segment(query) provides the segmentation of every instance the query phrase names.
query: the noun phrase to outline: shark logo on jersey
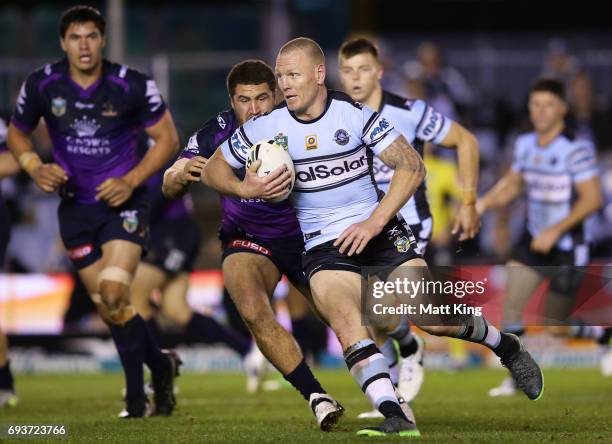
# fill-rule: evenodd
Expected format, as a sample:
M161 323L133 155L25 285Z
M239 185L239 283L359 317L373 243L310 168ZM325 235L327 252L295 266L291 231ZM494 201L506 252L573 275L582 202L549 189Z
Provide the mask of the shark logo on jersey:
M246 158L246 155L249 149L249 147L243 140L239 135L239 131L236 131L231 137L230 142L230 146L235 155L239 158Z
M343 146L347 144L348 144L350 137L347 131L343 129L339 129L335 132L334 137L334 141L339 145Z
M60 97L56 97L52 99L51 106L51 110L52 112L55 116L60 117L65 114L66 110L66 101L64 98Z
M386 130L390 125L388 121L384 118L381 118L376 128L374 128L370 134L370 140L375 140L378 135Z
M282 149L288 150L288 136L283 135L282 131L281 133L280 133L274 137L274 142L278 145L282 147L284 148Z
M219 126L221 129L225 129L227 125L225 121L222 117L223 116L219 115L217 117L217 121Z
M306 143L306 150L313 150L318 148L318 140L316 135L309 135L308 137L307 135L305 139Z

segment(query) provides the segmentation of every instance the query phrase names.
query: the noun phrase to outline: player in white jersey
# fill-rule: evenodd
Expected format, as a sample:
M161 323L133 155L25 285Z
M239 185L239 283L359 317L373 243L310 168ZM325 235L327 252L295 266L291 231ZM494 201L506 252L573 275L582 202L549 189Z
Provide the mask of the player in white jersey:
M478 143L474 135L459 124L438 112L422 100L411 100L396 95L382 89L381 80L384 73L375 44L364 38L356 38L343 43L339 50L339 73L343 88L354 100L360 102L377 111L401 132L422 157L424 143L434 143L445 147L458 149L459 171L463 187L463 202L453 230L453 235L461 229L460 240L473 238L479 230L480 220L475 209L479 154ZM415 398L422 384L424 374L422 365L423 341L411 333L409 324L405 318L388 332L377 331L375 337L390 367L392 380L407 403ZM400 210L401 215L417 238L419 253L424 254L431 236L432 228L432 217L425 193L425 181L423 181L405 205ZM378 157L374 157L374 177L379 188L386 193L393 173ZM359 417L377 416L378 411L374 410ZM393 342L393 338L398 342L399 354Z
M527 228L507 267L507 296L504 305L504 329L519 335L523 334L522 311L545 277L551 280L545 311L547 317L558 322L565 321L571 312L583 275L577 267L588 265L588 237L583 224L586 218L601 206L602 199L594 146L587 140L575 140L565 133L564 119L567 109L563 84L557 80L539 79L531 87L529 97L529 112L534 131L520 136L516 142L512 167L498 183L478 201L477 208L480 214L487 210L506 206L524 190L527 196ZM591 327L584 329L576 327L575 333L605 342L609 341L610 330L603 327ZM488 393L492 396L512 395L516 390L516 383L507 378L501 385Z
M296 181L291 198L306 242L303 267L310 284L315 307L335 332L344 350L345 360L351 373L368 398L386 416L381 426L361 429L357 434L368 436L419 436L416 426L403 412L390 379L388 364L362 323L361 302L361 271L364 266L385 266L392 269L401 265L420 267L427 265L414 249L416 242L409 229L396 215L425 177L422 159L401 134L384 118L375 112L354 102L345 94L327 90L325 83L326 66L323 53L317 43L304 37L291 40L280 49L276 63L277 82L286 100L269 114L251 120L236 130L230 139L217 150L204 169L204 182L223 193L248 198L274 198L282 195L291 181L291 174L280 167L261 179L256 173L257 161L241 182L231 170L245 164L248 150L256 141L274 139L287 148L296 168ZM429 333L457 337L487 345L498 353L530 398L537 399L542 393L543 381L540 369L514 336L502 334L482 317L466 316L459 326L423 326ZM383 197L379 195L372 177L368 148L394 170L388 193Z

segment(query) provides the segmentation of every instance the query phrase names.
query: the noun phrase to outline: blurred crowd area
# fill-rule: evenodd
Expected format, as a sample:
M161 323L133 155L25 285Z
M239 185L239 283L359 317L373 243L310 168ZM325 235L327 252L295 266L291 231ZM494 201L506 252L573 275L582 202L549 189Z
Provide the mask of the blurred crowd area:
M516 135L530 130L526 104L529 85L539 76L555 77L565 82L570 108L566 126L578 136L592 140L598 150L605 204L588 222L593 236L592 258L606 261L612 254L612 95L612 32L601 31L557 33L530 31L440 33L430 32L353 32L363 18L355 10L356 1L272 1L230 2L238 7L228 9L221 1L194 8L192 2L173 2L174 8L163 2L131 2L124 15L125 40L119 53L113 39L113 25L108 26L109 52L116 51L126 63L152 73L163 92L185 142L203 121L228 106L225 76L232 64L247 58L261 58L272 64L277 50L287 38L302 34L317 39L325 50L328 61L328 86L339 89L336 50L345 38L362 35L373 38L379 46L385 66L384 85L390 91L411 98L424 99L437 110L461 123L478 137L481 155L479 193L487 191L509 166ZM503 263L522 232L525 218L523 202L518 201L506 210L486 215L478 239L458 245L450 235L453 214L460 196L454 152L431 146L426 149L429 197L434 212L435 230L429 260L438 265L461 263ZM59 239L56 212L58 197L41 192L23 173L1 183L2 193L10 208L14 224L5 269L15 272L52 272L68 270L69 263ZM0 21L6 33L0 44L0 107L8 118L21 81L34 67L61 57L55 28L61 11L71 2L44 2L31 9L11 3L0 7ZM217 195L201 186L192 189L197 215L204 237L196 269L220 267L220 248L216 235L220 215ZM50 140L42 124L35 132L35 147L43 158L50 159ZM322 15L335 26L322 26L315 20ZM104 10L103 2L91 2Z

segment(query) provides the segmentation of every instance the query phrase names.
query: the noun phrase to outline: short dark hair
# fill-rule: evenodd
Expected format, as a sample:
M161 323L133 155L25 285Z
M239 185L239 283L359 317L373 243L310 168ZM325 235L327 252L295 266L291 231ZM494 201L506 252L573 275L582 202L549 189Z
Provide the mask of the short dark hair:
M531 86L529 90L529 94L537 92L548 92L555 95L563 101L566 101L566 96L564 83L559 80L552 78L539 78L534 81Z
M377 61L379 57L378 49L375 44L371 41L365 38L355 38L350 40L345 41L341 46L339 50L339 56L346 58L350 58L357 55L365 53L371 54Z
M76 5L64 11L60 19L59 27L60 37L64 38L67 30L72 23L78 23L93 22L100 32L103 37L105 32L106 21L104 17L100 12L100 11L93 7L85 5Z
M272 92L275 92L276 86L276 79L272 68L264 62L260 60L246 60L233 66L227 77L226 83L228 92L230 97L234 95L238 84L255 85L263 83L267 84Z

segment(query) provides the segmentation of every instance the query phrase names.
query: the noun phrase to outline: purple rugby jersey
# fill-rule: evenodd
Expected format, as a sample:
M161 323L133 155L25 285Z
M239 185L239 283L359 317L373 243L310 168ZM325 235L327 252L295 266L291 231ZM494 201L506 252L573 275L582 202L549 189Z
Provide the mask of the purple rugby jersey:
M238 228L254 236L264 239L276 239L302 235L295 213L288 200L278 203L270 203L260 199L251 199L247 200L229 196L221 195L222 219L222 228L230 232ZM225 142L235 129L241 126L232 110L225 110L205 122L190 138L187 145L179 156L181 158L192 158L199 155L208 159L215 152L218 146ZM242 179L245 173L244 169L236 170L236 175Z
M102 78L84 90L69 77L69 63L65 59L53 64L48 64L31 74L22 85L12 119L13 125L25 132L31 132L37 125L40 117L44 118L53 143L53 158L68 174L69 179L59 192L63 198L75 198L79 203L95 203L96 187L109 178L123 176L136 166L139 161L137 150L137 139L141 130L157 123L165 113L166 107L154 81L145 75L128 67L103 60Z

